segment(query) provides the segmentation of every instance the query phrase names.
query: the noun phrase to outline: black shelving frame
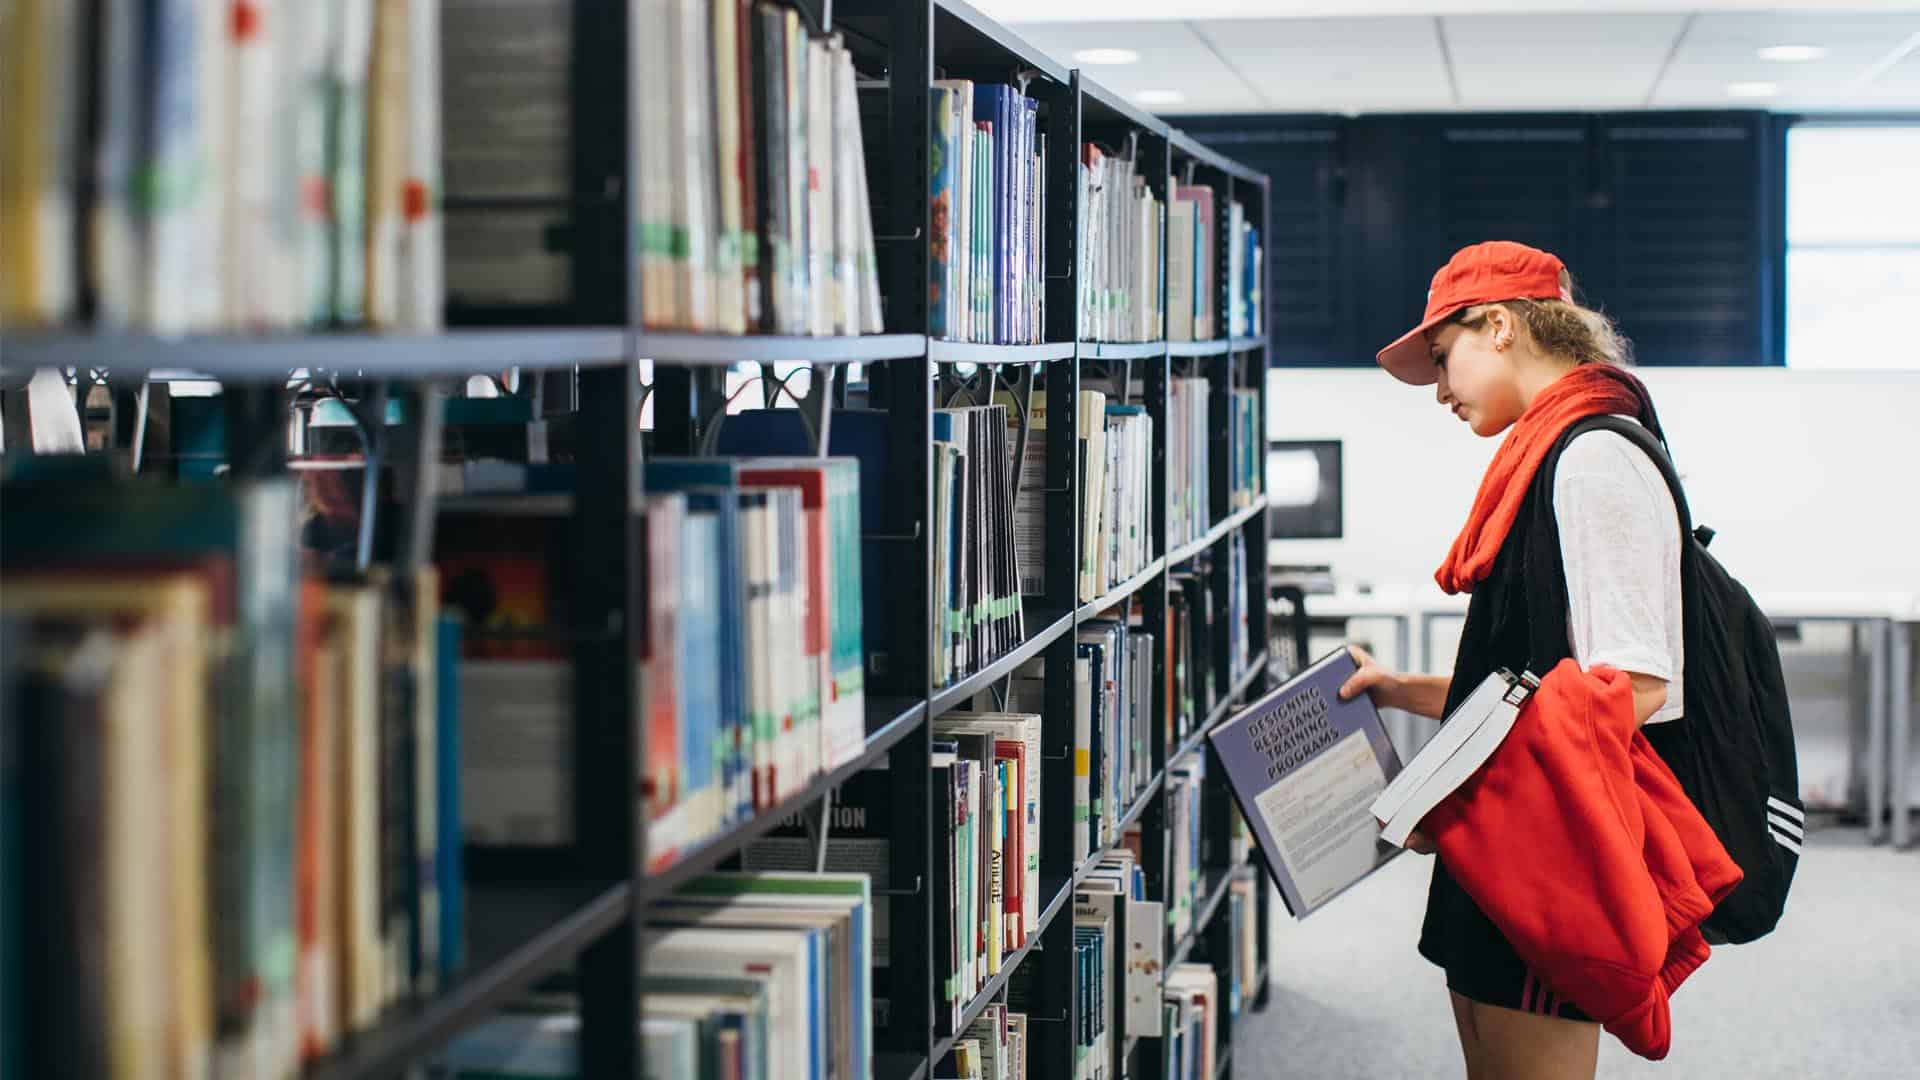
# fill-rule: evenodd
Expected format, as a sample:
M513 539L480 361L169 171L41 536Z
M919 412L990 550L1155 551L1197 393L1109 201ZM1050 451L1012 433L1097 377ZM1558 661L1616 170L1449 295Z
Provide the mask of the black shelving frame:
M405 1000L306 1073L315 1080L401 1076L453 1036L551 978L579 993L582 1076L639 1076L644 927L652 904L692 877L728 863L777 824L822 805L852 772L884 763L894 779L889 889L876 891L891 907L890 1022L876 1030L875 1077L909 1080L933 1075L955 1038L937 1030L933 986L933 852L932 720L998 686L1023 662L1042 660L1045 676L1040 917L1029 941L964 1009L968 1019L1002 996L1017 970L1034 964L1029 1075L1068 1076L1073 1068L1072 896L1106 851L1072 861L1072 676L1077 635L1086 621L1137 602L1149 627L1166 627L1170 574L1205 556L1224 609L1227 537L1245 536L1249 664L1228 669L1224 616L1215 612L1218 702L1183 740L1170 739L1165 649L1154 650L1151 777L1120 815L1116 835L1138 822L1149 898L1164 898L1168 876L1166 770L1205 748L1205 732L1268 686L1265 505L1229 506L1225 397L1233 386L1258 390L1263 491L1268 348L1263 335L1198 342L1097 342L1078 337L1079 147L1088 140L1129 150L1163 205L1175 180L1216 188L1219 323L1227 331L1227 204L1241 201L1274 258L1266 180L1048 57L959 0L793 0L815 29L842 29L870 94L884 94L886 122L864 132L879 235L886 333L854 337L737 336L645 331L637 250L621 241L638 212L638 117L627 103L632 43L623 4L573 3L573 303L535 325L463 325L432 336L326 333L169 339L82 331L7 335L4 367L195 373L223 382L235 473L283 469L286 387L292 374L323 372L422 403L388 438L396 454L436 452L440 402L459 376L514 368L547 374L576 402L577 479L567 537L577 568L573 642L573 790L578 839L562 852L475 852L469 864L470 962L466 973L435 993ZM639 542L645 454L689 453L721 411L727 366L799 362L812 366L816 453L825 453L832 410L845 404L844 364L865 365L867 405L890 415L885 513L862 530L886 541L884 563L862 566L870 587L887 587L900 627L929 627L933 601L931 420L937 388L969 364L988 387L1043 384L1046 407L1046 594L1024 598L1026 641L954 686L934 686L927 635L906 633L867 674L867 744L852 762L816 777L800 793L686 852L666 871L648 874L642 681L634 673L647 586ZM1038 101L1047 142L1044 341L1028 345L980 345L928 337L930 85L945 76L1020 83ZM1090 600L1079 597L1080 503L1075 406L1083 372L1097 366L1139 385L1155 430L1151 454L1152 560L1138 573ZM1204 374L1213 386L1207 533L1174 551L1167 547L1167 391L1175 373ZM1225 973L1224 882L1258 868L1207 863L1208 895L1185 939L1164 935L1163 958L1208 957ZM1160 1039L1115 1031L1112 1075L1159 1080ZM416 553L430 550L433 493L430 480L410 491ZM1211 768L1203 829L1224 837L1225 780ZM1258 891L1260 973L1253 1004L1266 1001L1268 899L1264 883ZM656 420L649 445L636 424L643 393L651 393ZM652 361L652 386L639 385L640 361Z

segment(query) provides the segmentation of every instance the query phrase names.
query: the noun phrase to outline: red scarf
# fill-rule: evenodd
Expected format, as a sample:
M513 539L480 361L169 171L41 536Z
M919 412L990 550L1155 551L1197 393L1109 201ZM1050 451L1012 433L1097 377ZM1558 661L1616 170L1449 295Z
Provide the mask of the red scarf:
M1608 363L1586 363L1578 366L1540 392L1511 429L1490 464L1474 500L1469 519L1453 543L1445 562L1436 572L1436 581L1447 594L1469 592L1488 576L1525 499L1537 469L1567 426L1594 415L1621 414L1648 422L1652 415L1651 400L1644 385L1629 372Z

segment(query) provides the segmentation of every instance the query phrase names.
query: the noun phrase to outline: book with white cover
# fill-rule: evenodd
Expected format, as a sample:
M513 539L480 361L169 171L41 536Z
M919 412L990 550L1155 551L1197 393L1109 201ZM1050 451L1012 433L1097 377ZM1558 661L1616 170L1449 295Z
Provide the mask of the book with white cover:
M834 275L837 266L834 189L833 63L831 47L825 40L808 41L807 82L804 90L807 112L807 265L810 282L808 334L822 336L834 334L834 313L839 306L839 292L843 282Z
M743 151L740 102L741 8L734 2L713 4L710 31L715 151L714 174L717 193L716 215L719 229L713 252L714 310L713 329L737 335L748 331L746 281L741 272L746 237L752 224L746 221L741 156Z
M1195 335L1195 286L1194 273L1196 253L1195 204L1189 201L1175 200L1168 205L1167 280L1167 338L1174 341L1192 341Z
M440 4L435 0L408 0L407 114L408 118L406 178L399 269L398 326L411 332L432 333L442 328L445 298L444 267L445 260L441 177Z
M1429 811L1476 772L1495 751L1513 727L1519 711L1539 683L1529 672L1516 676L1503 669L1490 674L1447 718L1437 734L1423 747L1373 803L1369 811L1383 824L1382 839L1403 847L1409 835Z

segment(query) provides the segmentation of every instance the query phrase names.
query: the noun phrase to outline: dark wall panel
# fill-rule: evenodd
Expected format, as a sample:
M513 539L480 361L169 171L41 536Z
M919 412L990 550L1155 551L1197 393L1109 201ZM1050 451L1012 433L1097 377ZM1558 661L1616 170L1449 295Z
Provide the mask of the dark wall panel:
M1778 234L1783 228L1777 185L1779 129L1764 112L1697 113L1182 117L1175 124L1273 176L1275 233L1267 253L1275 361L1282 364L1368 364L1375 350L1418 321L1431 275L1459 246L1490 239L1511 239L1552 250L1570 265L1581 299L1617 318L1644 364L1780 364Z

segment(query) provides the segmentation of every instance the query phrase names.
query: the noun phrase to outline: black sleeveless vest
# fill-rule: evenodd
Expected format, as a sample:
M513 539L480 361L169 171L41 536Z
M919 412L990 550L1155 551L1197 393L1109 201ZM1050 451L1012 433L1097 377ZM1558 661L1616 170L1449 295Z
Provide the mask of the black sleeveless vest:
M1575 425L1568 426L1544 460L1487 578L1476 586L1470 602L1443 715L1451 713L1488 675L1503 666L1516 673L1528 670L1541 677L1571 655L1566 578L1551 495L1552 473ZM1463 969L1483 963L1489 952L1513 953L1503 935L1455 881L1437 856L1418 948L1423 956L1445 969ZM1650 410L1636 418L1658 436L1658 421Z

